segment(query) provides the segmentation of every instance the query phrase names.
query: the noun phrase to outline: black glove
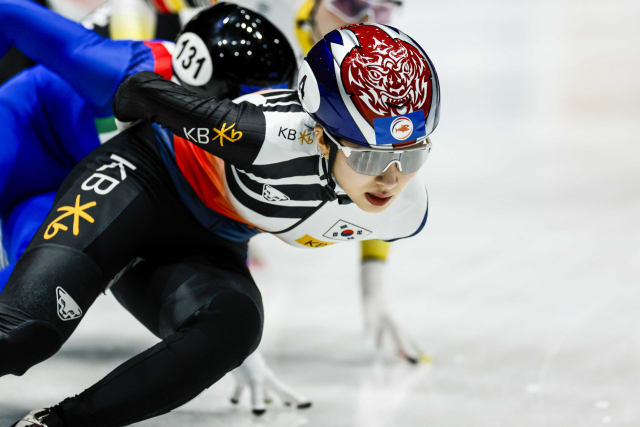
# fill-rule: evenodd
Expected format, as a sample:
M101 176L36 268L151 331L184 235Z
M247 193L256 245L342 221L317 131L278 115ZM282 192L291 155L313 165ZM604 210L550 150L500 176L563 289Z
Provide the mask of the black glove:
M180 87L169 81L157 74L149 71L143 71L130 76L120 85L116 94L113 104L113 111L116 118L123 122L130 122L141 119L149 119L152 114L147 107L150 105L145 93L150 89L157 88L163 89L167 84Z

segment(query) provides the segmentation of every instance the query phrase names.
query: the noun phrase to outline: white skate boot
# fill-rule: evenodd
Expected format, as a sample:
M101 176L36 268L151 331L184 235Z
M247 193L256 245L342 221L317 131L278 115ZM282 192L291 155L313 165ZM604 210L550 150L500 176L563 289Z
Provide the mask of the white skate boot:
M31 412L23 418L11 426L13 427L65 427L62 421L58 416L49 409L39 409Z

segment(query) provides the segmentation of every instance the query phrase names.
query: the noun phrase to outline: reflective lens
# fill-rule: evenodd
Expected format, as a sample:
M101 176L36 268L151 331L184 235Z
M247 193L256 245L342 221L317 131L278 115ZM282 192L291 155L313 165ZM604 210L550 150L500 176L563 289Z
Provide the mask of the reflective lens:
M360 174L372 176L377 176L383 173L393 164L397 164L402 174L405 175L418 171L427 160L431 147L431 142L427 137L425 143L415 145L403 150L390 150L388 151L349 147L344 146L337 141L337 139L325 130L324 134L344 153L347 158L347 164L355 171Z
M388 153L373 151L351 151L347 159L347 164L355 171L363 175L376 176L380 175L390 167L393 163L397 163L400 170L403 175L411 174L419 170L428 158L429 150L425 148L417 150L407 151L400 153Z

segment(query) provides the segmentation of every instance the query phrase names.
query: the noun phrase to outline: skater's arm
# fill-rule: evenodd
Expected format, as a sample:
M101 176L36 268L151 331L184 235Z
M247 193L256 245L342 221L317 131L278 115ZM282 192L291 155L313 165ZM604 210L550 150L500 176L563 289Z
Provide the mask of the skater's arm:
M110 101L130 64L132 41L114 41L106 39L74 22L69 20L50 10L28 0L3 0L0 4L0 57L11 47L15 46L32 60L46 66L68 82L83 98L95 106L101 106Z
M257 107L247 102L236 104L229 100L221 100L199 96L176 84L171 82L152 72L141 72L127 79L118 90L113 108L117 119L128 122L140 119L151 121L169 129L175 134L222 159L236 165L251 165L256 158L264 142L266 125L263 112Z

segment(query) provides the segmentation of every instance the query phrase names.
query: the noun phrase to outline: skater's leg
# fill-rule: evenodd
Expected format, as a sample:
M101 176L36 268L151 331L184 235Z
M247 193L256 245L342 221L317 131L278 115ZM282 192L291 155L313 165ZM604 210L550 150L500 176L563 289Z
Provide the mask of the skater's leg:
M172 251L190 254L198 253L213 260L211 270L196 269L184 280L198 286L194 289L213 288L209 301L196 309L196 316L183 309L182 289L191 290L178 285L162 304L161 312L167 305L166 327L158 323L158 331L166 331L167 336L164 341L124 364L102 381L77 397L64 402L56 408L69 426L119 426L164 413L186 402L241 363L258 346L262 324L262 308L258 292L246 268L246 247L235 247L206 232L178 200L169 177L153 144L144 143L154 140L150 127L138 125L118 136L92 153L77 166L62 186L52 211L19 262L0 298L0 306L13 303L13 293L30 288L60 287L66 290L66 272L79 268L92 274L91 268L83 268L83 263L96 264L97 277L81 277L73 286L83 289L73 313L66 313L76 324L75 313L85 309L84 294L97 293L128 264L138 257L157 262ZM7 332L0 330L0 368L7 372L22 370L53 353L60 343L58 328L62 319L38 323L29 319L12 323L15 314L0 315L0 324L8 323ZM53 270L31 280L23 280L29 271L40 271L27 264L42 251L54 248L60 251L71 249L70 256L73 260L60 272ZM34 349L33 336L24 336L25 329L41 333L45 348ZM24 346L35 355L26 363L10 359L16 352L24 354ZM61 206L75 215L59 218ZM223 250L209 254L208 248L217 248L219 244ZM53 259L50 266L63 265L64 261ZM51 258L41 256L35 268ZM27 314L37 320L38 308ZM231 274L226 277L218 269Z
M31 367L54 355L75 329L86 312L100 292L101 275L100 270L89 258L79 250L58 246L48 246L37 248L26 253L17 264L4 290L0 295L0 376L9 374L22 375Z
M20 259L0 296L0 376L8 374L22 375L29 368L53 355L68 338L100 292L112 278L137 256L147 235L155 236L154 219L158 210L144 190L156 178L149 166L138 170L132 162L145 162L136 156L142 156L151 164L151 159L143 148L137 149L130 144L132 135L124 134L113 143L100 147L79 164L61 186L53 208Z
M3 245L6 251L8 260L10 264L15 264L22 255L51 210L56 194L56 190L31 197L23 201L16 206L7 217L3 218L2 227Z
M231 289L246 293L260 305L261 298L246 265L246 243L222 242L218 245L213 245L196 255L186 255L168 260L153 261L149 260L140 262L133 268L129 270L111 287L111 291L119 302L148 329L159 338L166 338L175 332L195 313L210 302L215 294L223 290Z
M160 338L159 327L160 312L162 305L162 296L164 285L158 287L153 279L154 274L159 266L155 263L150 261L142 261L126 272L110 289L114 296L126 310L130 312L134 317L152 333L156 336Z
M142 264L132 270L113 289L119 300L150 329L160 336L168 335L162 342L125 363L95 385L78 396L68 399L53 409L68 427L94 426L107 427L122 426L163 414L186 403L240 364L258 345L262 328L262 306L258 290L249 274L242 274L218 267L209 262L213 257L194 257L177 264L171 264L155 270ZM143 287L138 281L146 278L150 280Z
M2 230L2 243L7 255L9 265L0 271L0 292L2 292L17 261L23 253L51 209L56 192L50 192L28 198L13 209L10 214L1 222Z

